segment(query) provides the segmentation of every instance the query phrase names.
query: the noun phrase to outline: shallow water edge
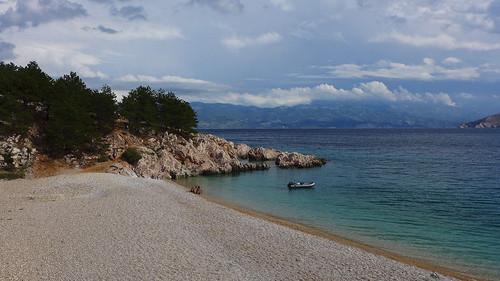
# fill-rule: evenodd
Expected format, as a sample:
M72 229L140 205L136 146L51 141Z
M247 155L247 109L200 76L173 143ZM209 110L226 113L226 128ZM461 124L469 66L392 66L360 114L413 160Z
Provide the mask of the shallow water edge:
M241 213L247 215L302 232L336 242L345 245L361 249L372 254L381 256L403 263L433 272L466 281L487 281L494 280L483 276L475 276L453 269L435 264L430 261L410 257L397 253L385 250L381 248L348 238L332 232L312 226L297 222L267 213L252 209L212 196L204 194L198 196L208 201L225 207ZM188 192L190 187L186 181L179 180L172 183Z

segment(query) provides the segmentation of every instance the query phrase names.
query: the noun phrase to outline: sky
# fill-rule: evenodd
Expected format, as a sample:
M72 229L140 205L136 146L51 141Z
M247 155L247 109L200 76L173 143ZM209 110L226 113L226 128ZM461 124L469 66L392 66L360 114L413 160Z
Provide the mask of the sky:
M74 70L94 89L109 84L120 97L141 84L173 91L189 101L226 103L264 107L291 106L326 101L350 101L400 103L477 110L487 112L500 111L500 0L296 0L37 0L0 0L0 60L23 65L35 61L54 78Z

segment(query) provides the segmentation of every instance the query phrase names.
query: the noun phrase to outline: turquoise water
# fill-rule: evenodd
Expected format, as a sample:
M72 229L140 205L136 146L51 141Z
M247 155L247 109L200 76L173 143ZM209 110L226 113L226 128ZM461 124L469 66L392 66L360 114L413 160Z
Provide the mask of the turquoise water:
M283 150L315 154L328 159L328 164L321 168L302 170L281 170L274 167L270 170L227 176L200 177L188 179L186 184L201 184L208 195L252 209L265 212L294 221L322 228L328 231L408 256L420 258L472 274L500 280L500 130L385 130L215 130L209 132L236 142L257 146L273 147ZM293 179L317 182L316 190L288 190L286 184Z

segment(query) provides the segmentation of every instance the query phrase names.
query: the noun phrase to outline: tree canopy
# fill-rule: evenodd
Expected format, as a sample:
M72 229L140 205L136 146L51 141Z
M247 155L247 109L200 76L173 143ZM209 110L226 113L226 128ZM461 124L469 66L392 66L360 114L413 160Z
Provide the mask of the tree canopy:
M131 91L128 96L124 97L119 106L121 115L129 120L130 129L134 132L138 133L151 130L161 132L166 131L187 134L195 132L198 121L195 112L188 103L178 98L171 92L166 92L163 90L154 90L149 87L141 86L136 89Z
M45 96L50 95L51 88L53 84L53 80L39 68L36 63L32 62L25 67L19 67L13 64L8 64L0 63L0 134L11 134L16 133L21 134L25 134L29 128L34 123L38 116L38 110Z
M8 136L14 134L27 135L30 129L37 130L35 142L40 150L52 156L59 156L70 153L75 154L99 152L104 148L103 138L113 130L115 122L120 115L129 120L131 131L136 133L159 132L169 131L177 133L188 134L195 132L197 124L196 114L188 103L176 97L173 93L162 90L154 90L146 86L141 86L133 90L119 104L110 86L105 86L98 90L88 88L82 79L74 72L56 79L50 78L34 61L23 67L12 64L0 63L0 136Z

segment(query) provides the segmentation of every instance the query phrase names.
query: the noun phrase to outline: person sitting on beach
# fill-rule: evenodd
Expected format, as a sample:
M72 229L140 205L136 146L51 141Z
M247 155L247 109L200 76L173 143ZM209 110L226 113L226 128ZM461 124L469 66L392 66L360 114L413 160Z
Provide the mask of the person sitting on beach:
M191 192L198 195L201 194L201 187L199 186L195 186L191 188L190 191Z

